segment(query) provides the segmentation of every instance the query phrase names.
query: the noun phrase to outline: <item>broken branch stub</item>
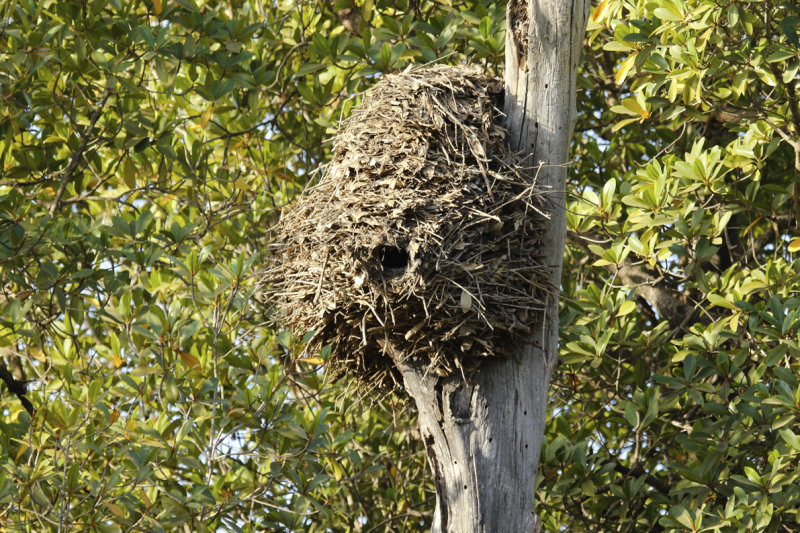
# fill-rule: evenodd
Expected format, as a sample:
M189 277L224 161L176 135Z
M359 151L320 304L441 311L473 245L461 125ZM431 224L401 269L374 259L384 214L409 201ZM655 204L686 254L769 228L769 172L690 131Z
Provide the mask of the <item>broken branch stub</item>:
M313 330L311 349L333 344L330 364L335 373L347 372L383 389L401 383L394 361L409 361L436 375L471 374L485 357L509 356L520 342L530 342L534 317L552 286L538 252L547 209L526 162L504 148L506 135L496 103L503 90L502 80L487 77L473 68L436 65L386 77L371 90L334 140L334 155L321 180L282 214L274 250L274 260L264 277L286 323L300 335Z

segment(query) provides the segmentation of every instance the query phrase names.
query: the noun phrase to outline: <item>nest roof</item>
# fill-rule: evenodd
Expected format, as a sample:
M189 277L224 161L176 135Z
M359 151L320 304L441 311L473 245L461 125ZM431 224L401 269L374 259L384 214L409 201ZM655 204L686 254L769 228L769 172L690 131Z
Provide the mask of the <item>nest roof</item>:
M505 150L505 133L496 104L503 91L502 82L471 68L439 65L384 77L363 100L333 141L333 157L320 181L282 214L273 260L266 277L284 318L298 334L314 331L310 346L316 348L333 343L331 366L337 372L347 371L377 386L393 386L398 380L395 361L408 359L437 374L470 373L484 357L509 355L520 341L530 341L534 317L550 287L546 270L537 258L543 223L542 198L522 160Z

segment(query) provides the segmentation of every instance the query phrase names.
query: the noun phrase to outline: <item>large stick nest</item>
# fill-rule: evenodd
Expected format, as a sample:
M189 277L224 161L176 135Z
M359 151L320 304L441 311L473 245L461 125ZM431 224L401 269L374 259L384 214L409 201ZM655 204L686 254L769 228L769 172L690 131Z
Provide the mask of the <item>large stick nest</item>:
M510 355L517 344L531 340L534 319L550 287L546 268L537 259L543 225L542 198L525 163L505 148L505 133L496 104L503 91L503 82L466 67L433 66L386 77L373 88L334 140L334 155L321 180L282 214L272 265L265 276L288 324L300 335L313 330L311 349L334 343L330 363L335 372L347 371L380 387L398 383L395 361L407 359L432 373L469 375L485 357Z

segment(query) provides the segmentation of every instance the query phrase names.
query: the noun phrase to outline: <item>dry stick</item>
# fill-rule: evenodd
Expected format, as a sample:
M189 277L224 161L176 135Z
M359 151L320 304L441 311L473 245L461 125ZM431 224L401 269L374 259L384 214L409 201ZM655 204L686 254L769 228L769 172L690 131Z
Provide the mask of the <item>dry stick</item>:
M329 248L326 252L325 260L324 260L320 274L314 298L313 303L316 303L320 295L323 281L325 272L328 262L330 251Z
M49 211L50 216L53 216L58 208L68 183L79 164L82 156L88 145L90 138L89 134L95 126L107 101L111 94L111 88L107 87L101 101L92 112L90 116L90 122L84 133L81 136L81 141L68 165L65 170L61 180L60 185Z

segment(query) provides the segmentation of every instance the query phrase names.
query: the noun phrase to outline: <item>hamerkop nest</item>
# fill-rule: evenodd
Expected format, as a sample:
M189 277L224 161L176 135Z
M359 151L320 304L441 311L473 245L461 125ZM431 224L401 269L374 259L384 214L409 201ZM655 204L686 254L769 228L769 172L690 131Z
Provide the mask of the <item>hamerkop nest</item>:
M471 68L440 65L384 77L366 97L333 141L333 157L320 181L282 214L272 265L265 276L282 318L300 335L313 331L310 350L333 343L330 366L336 373L348 372L376 386L391 387L400 381L394 362L401 358L439 375L461 374L467 377L485 357L508 356L520 342L530 340L534 317L551 287L537 253L543 228L543 198L523 160L507 150L497 104L503 90L503 82Z

